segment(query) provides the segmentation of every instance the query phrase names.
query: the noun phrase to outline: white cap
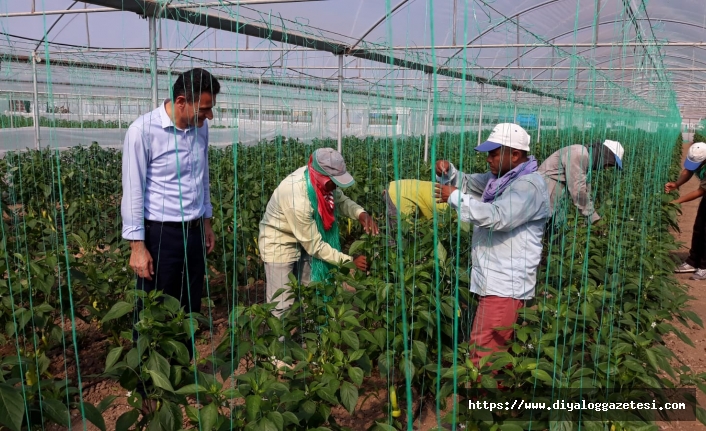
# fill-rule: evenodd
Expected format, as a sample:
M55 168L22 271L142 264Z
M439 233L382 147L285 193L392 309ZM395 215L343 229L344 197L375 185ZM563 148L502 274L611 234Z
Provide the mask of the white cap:
M620 143L616 141L607 140L602 144L612 151L615 156L618 167L622 169L622 160L624 153L624 148Z
M512 148L525 151L530 151L530 135L519 125L511 123L499 123L494 128L487 140L483 143L475 148L476 151L483 152L493 151L501 146Z
M696 171L706 159L706 143L698 142L690 146L688 152L687 157L684 163L684 168L690 171Z

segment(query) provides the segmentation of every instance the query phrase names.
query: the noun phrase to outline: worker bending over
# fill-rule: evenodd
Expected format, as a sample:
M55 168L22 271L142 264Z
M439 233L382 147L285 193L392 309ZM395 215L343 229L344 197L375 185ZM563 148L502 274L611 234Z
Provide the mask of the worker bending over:
M267 303L276 302L275 316L280 316L295 300L288 285L290 273L302 284L307 284L311 281L324 281L327 277L331 266L352 260L360 270L366 270L368 265L365 256L352 257L341 252L338 225L336 217L340 214L359 221L367 233L378 234L378 226L369 214L360 206L344 195L340 189L352 186L356 182L348 172L342 154L330 148L320 148L313 153L307 165L299 168L282 181L271 196L259 226L258 244L260 255L265 265ZM275 298L275 293L284 288L284 293Z
M590 171L617 166L621 170L624 150L619 142L607 140L602 143L596 142L589 146L577 145L571 145L560 149L547 158L538 168L538 173L544 177L550 197L550 210L555 219L555 224L563 224L563 216L556 217L557 214L564 214L567 207L567 194L581 213L593 223L597 222L601 217L595 210L591 195Z

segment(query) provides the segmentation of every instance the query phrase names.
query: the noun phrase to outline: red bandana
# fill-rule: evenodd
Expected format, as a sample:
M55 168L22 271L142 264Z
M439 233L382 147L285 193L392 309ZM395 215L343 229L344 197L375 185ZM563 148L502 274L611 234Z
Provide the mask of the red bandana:
M317 196L318 206L318 211L322 219L325 230L329 230L332 227L335 220L334 209L334 201L333 192L326 192L325 185L330 179L329 177L316 171L312 166L313 156L310 156L308 167L309 176Z

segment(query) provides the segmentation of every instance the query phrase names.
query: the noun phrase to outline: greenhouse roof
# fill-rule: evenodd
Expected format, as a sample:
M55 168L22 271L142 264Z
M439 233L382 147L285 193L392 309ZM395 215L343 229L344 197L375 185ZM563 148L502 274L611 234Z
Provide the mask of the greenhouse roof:
M83 2L48 0L37 2L0 2L3 41L0 45L1 54L24 58L33 49L50 61L149 68L149 30L144 15L159 15L156 46L158 69L171 72L201 65L221 76L336 89L339 73L338 54L343 54L343 85L346 90L391 95L424 95L431 75L437 94L451 98L463 94L499 98L544 98L546 104L566 100L592 106L609 106L654 115L678 110L683 118L701 119L706 109L701 101L706 91L706 42L702 41L706 23L706 2L693 0L675 1L599 0L587 3L563 0L428 1L424 0L222 1L91 0Z

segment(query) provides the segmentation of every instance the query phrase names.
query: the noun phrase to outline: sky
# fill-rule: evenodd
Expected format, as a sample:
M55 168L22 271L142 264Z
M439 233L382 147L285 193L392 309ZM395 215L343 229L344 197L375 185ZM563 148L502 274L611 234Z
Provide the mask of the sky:
M594 34L595 1L555 0L545 7L532 10L533 6L548 2L537 0L493 0L480 7L481 0L469 1L457 0L456 44L472 40L484 33L474 44L516 43L516 23L504 19L522 11L520 41L530 43L560 35L556 42L591 42ZM277 25L283 18L286 28L318 33L321 28L325 37L349 43L359 38L389 9L402 0L325 0L305 3L276 4L231 8L231 14ZM365 39L369 42L406 46L447 45L453 42L453 0L411 0L392 17L377 28ZM91 47L118 48L147 48L149 43L147 21L131 12L89 13L87 23L85 14L67 15L51 30L50 41L86 47L89 37ZM649 30L651 25L657 39L676 41L701 41L706 27L706 2L699 0L651 0L646 11L639 12L642 28ZM163 19L161 29L161 47L179 49L190 43L192 48L264 48L275 46L271 42L220 31L208 31L192 41L203 28ZM516 64L517 48L469 50L467 62L479 66L512 66L496 76L497 69L489 72L470 70L474 73L517 80L537 80L535 85L551 77L561 81L572 74L567 70L553 72L512 69ZM621 1L604 0L599 19L608 23L599 28L599 42L636 40L631 22L626 22ZM333 54L309 51L287 53L284 64L314 76L335 79L337 60ZM279 52L194 51L187 52L195 58L256 67L280 63ZM41 38L59 16L0 18L0 32L30 38ZM583 51L589 60L604 67L639 66L645 55L639 52L634 58L629 51L621 52L615 48L596 48ZM671 48L663 60L666 64L683 67L700 66L706 69L706 48ZM572 65L567 55L562 64L549 48L539 48L522 58L521 66ZM0 0L0 14L29 11L31 0ZM68 0L35 0L37 10L63 10L74 2ZM390 75L388 71L362 71L346 70L346 78L361 76L378 78ZM674 73L674 80L703 81L704 72ZM635 70L617 75L607 71L604 79L637 81ZM423 75L394 73L394 77L406 79L421 87L425 85ZM382 66L348 57L345 64L349 68ZM450 50L437 50L437 61L443 63ZM160 59L160 67L169 66L172 59L165 56ZM30 50L34 44L16 45L21 50ZM75 7L99 8L79 2ZM302 70L301 66L331 69ZM562 48L568 55L574 48ZM53 46L52 50L69 49ZM2 42L0 48L5 48L8 42ZM574 34L575 27L583 30ZM681 22L692 23L685 27Z

